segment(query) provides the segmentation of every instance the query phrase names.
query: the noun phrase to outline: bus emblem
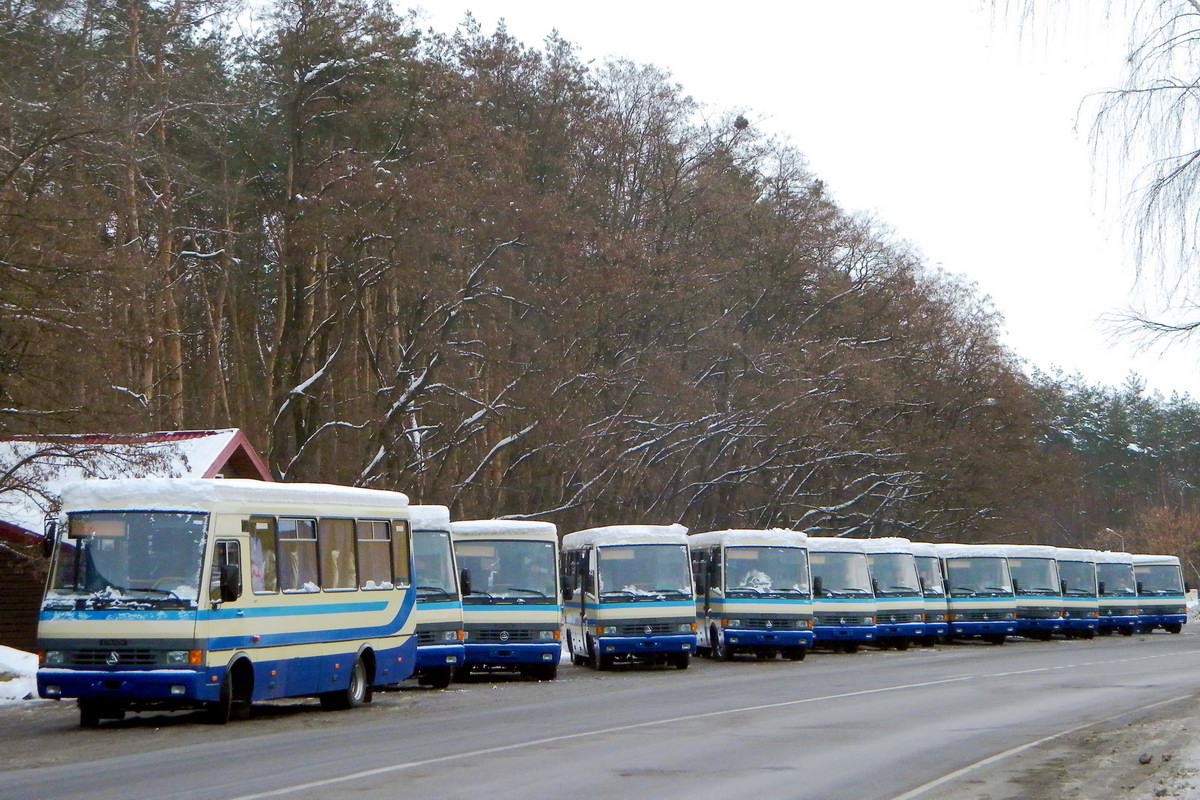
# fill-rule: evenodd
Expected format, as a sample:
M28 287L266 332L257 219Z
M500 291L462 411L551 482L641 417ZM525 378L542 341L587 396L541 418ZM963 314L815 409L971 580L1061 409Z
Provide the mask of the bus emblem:
M653 631L653 629L651 625L647 625L644 627L644 631L647 636L651 635Z
M501 631L499 637L500 641L508 641L509 637L509 632L505 630Z
M772 621L768 619L765 624L766 629L772 629L773 627L773 623Z
M116 666L119 662L120 658L118 653L115 651L111 651L108 655L106 659L107 666Z

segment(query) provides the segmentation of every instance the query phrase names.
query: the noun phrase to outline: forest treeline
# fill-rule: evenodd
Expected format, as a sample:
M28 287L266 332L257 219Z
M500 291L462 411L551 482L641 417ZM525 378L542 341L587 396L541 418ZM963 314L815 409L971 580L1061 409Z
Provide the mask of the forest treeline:
M401 489L417 501L450 504L457 516L536 516L570 528L614 522L679 521L693 528L783 526L838 533L1089 544L1101 526L1128 533L1153 509L1192 514L1190 421L1200 418L1190 401L1141 400L1176 422L1171 445L1159 445L1148 428L1124 443L1085 425L1117 398L1062 377L1029 379L999 341L999 317L969 284L923 266L920 256L875 221L840 209L795 146L763 135L745 115L706 110L657 67L619 61L585 65L569 43L553 36L535 47L466 21L450 36L421 31L411 18L365 0L271 0L252 32L220 25L222 6L205 0L7 0L0 16L0 433L13 434L241 427L281 478ZM1138 459L1164 453L1153 469Z

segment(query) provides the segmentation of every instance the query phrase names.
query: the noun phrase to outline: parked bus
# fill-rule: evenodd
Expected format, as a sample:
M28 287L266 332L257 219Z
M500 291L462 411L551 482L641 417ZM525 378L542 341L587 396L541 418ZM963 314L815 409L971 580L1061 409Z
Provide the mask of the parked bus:
M450 532L450 515L447 507L438 505L410 505L408 516L411 526L414 568L413 581L416 594L415 627L418 642L415 675L421 684L444 690L451 682L455 672L465 661L463 606Z
M318 484L279 484L246 480L122 479L78 482L63 489L63 513L39 623L39 694L46 698L76 698L84 728L140 710L202 708L216 724L248 716L252 702L282 697L317 696L325 708L342 709L370 702L373 688L410 678L416 659L407 499L402 493Z
M1031 639L1049 640L1054 634L1064 631L1062 585L1058 569L1057 548L1040 545L995 545L1006 553L1016 602L1017 624L1016 634Z
M857 652L861 643L874 641L876 634L876 603L872 588L867 556L861 540L842 538L808 537L808 544L814 603L814 631L816 643L823 643L847 653Z
M1179 559L1175 556L1161 555L1133 554L1133 563L1137 582L1139 629L1148 632L1160 627L1170 633L1179 634L1187 620L1187 613L1184 583Z
M686 528L676 525L615 525L574 532L563 537L564 617L568 646L574 663L589 663L599 670L610 669L616 661L668 664L686 670L696 643L696 607L688 555Z
M929 647L944 641L948 633L946 589L940 560L935 545L921 542L910 542L921 583L923 599L924 621L922 636L922 645Z
M1096 551L1099 604L1099 623L1098 632L1102 635L1110 635L1115 631L1130 637L1138 627L1137 579L1134 572L1133 555L1124 552Z
M1016 634L1016 603L1005 550L996 546L953 544L948 543L935 545L942 561L948 592L949 638L979 636L985 641L999 645L1004 644L1008 635Z
M1056 556L1062 585L1064 633L1070 638L1093 639L1099 624L1099 605L1096 558L1096 551L1090 549L1056 548Z
M551 523L513 520L451 521L451 532L457 564L463 569L464 596L465 660L461 671L516 671L528 677L551 681L555 678L561 654L561 609L557 576L558 546L557 527Z
M783 530L726 530L690 535L688 541L696 592L696 612L698 627L698 648L719 660L728 660L741 652L753 653L763 659L779 654L792 660L803 660L813 642L813 609L805 533Z
M894 536L861 540L866 552L876 606L876 644L885 647L892 646L900 650L907 650L912 642L922 638L925 632L924 600L911 541Z

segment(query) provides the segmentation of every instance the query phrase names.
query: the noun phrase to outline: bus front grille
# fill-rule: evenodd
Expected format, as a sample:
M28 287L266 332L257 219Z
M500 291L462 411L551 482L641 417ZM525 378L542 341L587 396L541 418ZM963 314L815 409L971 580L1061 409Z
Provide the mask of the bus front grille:
M70 652L68 658L71 665L79 667L138 667L155 666L159 664L160 651L148 649L117 649L83 649Z

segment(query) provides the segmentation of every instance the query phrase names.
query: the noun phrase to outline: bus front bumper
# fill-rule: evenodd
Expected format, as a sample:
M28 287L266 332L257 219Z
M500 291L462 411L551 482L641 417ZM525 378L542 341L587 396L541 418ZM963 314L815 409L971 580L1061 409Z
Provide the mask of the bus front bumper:
M1065 631L1096 631L1099 626L1099 622L1097 618L1093 617L1069 617L1063 619Z
M922 636L927 637L943 637L947 635L949 631L949 625L945 622L926 622L923 626Z
M722 633L726 644L742 647L782 648L811 647L815 638L812 630L781 631L748 630L725 628Z
M997 634L1016 634L1016 623L1012 620L1005 621L973 621L953 622L949 623L949 634L955 636L992 635Z
M1147 614L1138 616L1138 627L1147 628L1163 627L1174 624L1183 625L1187 622L1187 614Z
M557 664L561 656L561 644L557 641L541 643L465 643L464 664L468 666L476 665L483 666L497 666L531 664Z
M1024 632L1036 632L1055 633L1064 630L1064 621L1060 618L1017 618L1017 633L1018 635Z
M465 649L463 644L454 644L438 645L418 645L415 667L416 670L461 666L465 659Z
M916 638L925 635L925 623L921 622L915 622L913 623L877 623L876 628L877 637L902 638Z
M176 702L209 702L218 700L220 688L219 676L224 670L201 670L171 669L110 671L43 668L36 673L39 697L54 699L72 698Z
M1125 616L1101 616L1098 621L1098 630L1106 630L1135 629L1139 623L1139 617L1130 615Z
M872 625L860 625L856 626L815 626L814 631L814 637L816 642L843 641L852 641L856 642L873 641L876 637L876 627Z
M695 634L680 634L636 637L604 636L598 638L596 646L600 654L609 655L631 655L690 652L695 651L696 639Z

